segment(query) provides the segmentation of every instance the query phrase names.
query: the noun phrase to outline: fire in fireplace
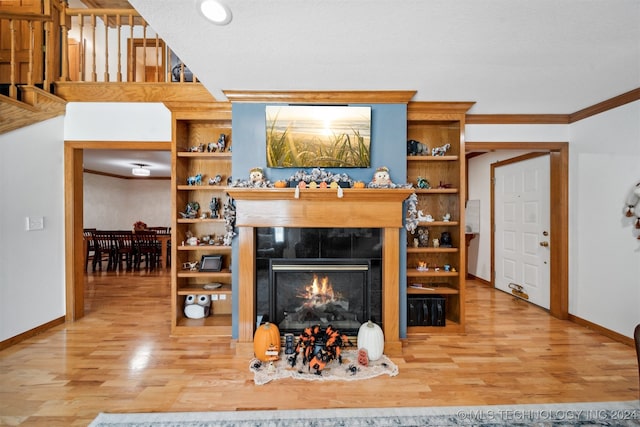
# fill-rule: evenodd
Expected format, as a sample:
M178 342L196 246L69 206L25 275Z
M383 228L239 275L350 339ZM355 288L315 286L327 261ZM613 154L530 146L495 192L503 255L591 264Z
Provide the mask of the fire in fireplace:
M354 331L358 329L361 323L369 319L369 310L370 264L368 260L345 259L339 260L304 259L283 259L271 261L271 284L274 302L271 315L282 332L299 332L306 327L318 324L323 328L331 324L342 332Z
M343 333L356 335L360 325L367 320L381 321L381 267L380 234L378 230L364 229L341 229L338 234L335 229L306 229L293 231L284 229L282 251L265 251L265 245L261 244L261 237L275 234L259 230L257 256L258 260L257 313L258 322L268 320L278 326L282 334L288 333L299 334L304 328L318 324L324 328L331 324ZM301 237L287 240L286 235ZM286 250L287 246L296 248L290 251ZM259 256L266 254L270 257Z

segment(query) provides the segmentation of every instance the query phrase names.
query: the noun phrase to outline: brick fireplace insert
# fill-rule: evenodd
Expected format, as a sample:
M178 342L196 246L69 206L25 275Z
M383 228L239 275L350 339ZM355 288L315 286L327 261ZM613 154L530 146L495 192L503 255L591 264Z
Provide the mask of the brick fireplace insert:
M403 226L403 201L413 193L413 189L343 189L341 198L335 189L299 189L299 197L295 197L295 189L257 188L230 188L227 193L235 199L237 211L236 224L238 231L238 259L235 263L238 267L238 337L236 349L239 354L253 354L253 338L256 322L256 227L340 228L349 227L380 228L382 236L382 320L385 339L385 353L393 355L402 352L399 334L400 230Z

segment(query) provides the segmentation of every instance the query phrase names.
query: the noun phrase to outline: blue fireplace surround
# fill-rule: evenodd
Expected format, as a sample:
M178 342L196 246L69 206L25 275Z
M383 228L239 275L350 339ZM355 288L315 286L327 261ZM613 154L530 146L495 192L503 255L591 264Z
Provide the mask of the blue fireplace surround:
M389 168L392 181L398 183L406 183L407 104L349 104L372 106L371 147L371 168L344 168L336 169L326 168L333 173L345 173L355 180L370 182L376 169L383 166ZM272 182L290 177L299 169L274 169L266 167L266 120L265 111L266 103L247 103L237 102L232 104L232 174L234 179L248 179L250 169L257 167L263 168L266 178ZM398 270L400 289L398 297L400 302L399 324L400 328L400 337L406 337L406 279L403 273L406 269L406 254L401 250ZM232 316L233 320L232 333L233 338L238 338L238 285L237 268L233 268ZM234 241L232 255L234 262L239 259L238 254L237 242ZM404 228L400 233L401 242L407 241ZM357 223L351 225L345 217L345 227L358 227Z

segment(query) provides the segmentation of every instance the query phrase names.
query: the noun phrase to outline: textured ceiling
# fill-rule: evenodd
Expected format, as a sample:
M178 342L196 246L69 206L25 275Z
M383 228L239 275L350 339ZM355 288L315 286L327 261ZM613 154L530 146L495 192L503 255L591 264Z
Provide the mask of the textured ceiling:
M83 168L87 171L99 172L119 176L125 178L136 178L130 173L136 163L146 164L151 173L150 178L167 178L171 176L171 151L153 151L119 150L85 149L83 152Z
M223 90L417 90L415 101L475 101L471 114L569 114L640 86L640 1L548 0L525 1L502 0L334 0L312 1L288 0L222 0L232 10L233 19L228 26L216 26L206 21L196 10L196 1L170 0L129 0L132 4L218 99L224 99Z
M195 0L130 0L130 2L190 68L217 99L224 100L223 90L416 90L415 101L475 101L470 114L569 114L640 87L640 0L538 0L529 2L508 0L334 0L312 1L288 0L222 0L232 9L233 19L228 26L216 26L204 20L197 11ZM85 168L116 170L107 161L96 149L85 153ZM123 7L123 0L85 0L104 7ZM130 151L120 160L132 163ZM127 164L119 173L128 174L131 167Z

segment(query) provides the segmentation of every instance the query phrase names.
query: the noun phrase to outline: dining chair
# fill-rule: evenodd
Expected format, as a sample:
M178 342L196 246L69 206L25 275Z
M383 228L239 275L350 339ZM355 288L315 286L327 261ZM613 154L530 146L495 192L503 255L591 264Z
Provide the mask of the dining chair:
M107 260L107 271L114 269L115 263L115 259L113 235L111 231L96 230L93 234L92 241L93 239L95 253L92 264L93 268L93 271L96 271L96 266L98 266L100 271L102 271L102 265L103 261Z
M87 272L89 260L93 260L95 256L95 251L93 239L93 234L96 230L96 228L84 228L83 231L83 238L85 249L85 264L84 268Z
M134 269L139 270L143 258L144 256L145 269L150 269L152 270L159 266L160 252L160 243L157 239L156 231L144 230L146 231L137 231L133 234L134 238L135 252L135 258Z
M170 267L171 263L171 242L170 237L166 245L166 253L161 254L161 258L158 262L159 265L162 265L162 260L165 259L165 267ZM163 235L171 236L171 227L161 226L155 226L146 228L151 231L155 231L159 235Z
M118 269L122 270L123 260L125 261L126 271L132 270L134 257L134 248L132 231L128 230L123 230L121 231L113 231L113 237L115 246L114 251L114 269L118 268Z

